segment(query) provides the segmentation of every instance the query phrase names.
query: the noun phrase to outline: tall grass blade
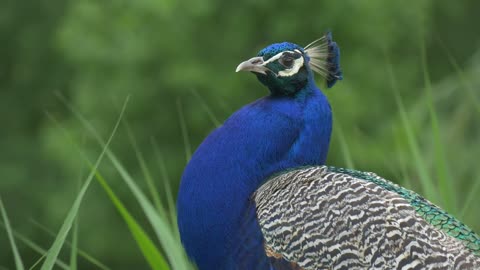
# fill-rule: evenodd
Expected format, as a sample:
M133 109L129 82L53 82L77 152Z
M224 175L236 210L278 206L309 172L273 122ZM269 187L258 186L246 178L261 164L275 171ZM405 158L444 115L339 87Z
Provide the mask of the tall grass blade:
M70 246L70 269L73 270L77 270L78 252L78 234L79 218L77 215L74 221L72 232L72 242ZM80 176L78 180L78 192L80 192L82 180L83 178L82 173L80 173Z
M167 201L167 208L170 215L170 218L172 229L173 227L178 241L180 240L179 231L178 233L177 226L176 205L173 196L172 197L173 192L170 183L170 179L165 162L163 156L160 151L159 147L156 141L152 138L151 140L154 151L160 170L162 181L164 184L164 190Z
M169 262L175 270L182 270L191 269L191 267L187 260L182 247L178 242L173 235L173 230L169 225L168 220L160 218L154 207L129 174L113 152L106 148L106 154L124 181L130 189L139 203L146 216L153 228L162 247L165 252ZM89 133L96 139L100 146L104 147L105 143L94 127L72 106L63 98L64 102Z
M430 177L428 171L427 166L425 162L421 156L419 146L414 134L414 129L412 124L408 116L404 106L403 101L399 93L398 88L391 63L388 55L386 55L387 63L387 72L390 79L392 90L394 94L395 100L399 109L400 116L403 128L407 136L407 141L414 160L416 169L419 176L421 186L425 195L428 199L438 203L438 197L434 187L433 182Z
M36 252L43 257L44 256L49 252L45 249L44 249L37 244L30 240L26 237L19 233L14 230L12 230L13 236L19 241L30 248L31 249ZM69 266L66 263L59 259L57 259L55 263L60 268L65 270L69 270ZM1 222L0 221L0 226L4 228L5 228L5 224Z
M70 253L70 269L73 270L77 270L77 264L78 244L78 217L76 217L73 224L72 233L72 241Z
M405 188L409 189L413 189L413 186L410 178L412 178L408 175L408 171L405 162L404 162L400 160L396 162L395 161L394 166L399 170L401 179L403 179L402 183ZM400 153L402 152L402 146L398 137L396 138L395 139L395 149L397 153ZM401 156L399 154L395 155L399 157Z
M65 220L54 242L51 247L43 264L40 270L49 270L53 269L56 260L65 241L66 237L72 226L74 220L77 214L84 196L93 178L98 167L99 166L118 127L125 111L126 107L128 103L129 97L127 97L120 114L118 119L110 136L107 141L103 146L103 150L95 163L90 173L82 187L72 207L69 211Z
M46 257L46 254L42 255L29 269L29 270L33 270L36 266L40 264L42 260Z
M99 172L97 170L96 177L97 179L120 214L126 223L131 233L145 258L152 269L157 270L166 270L170 269L166 261L155 245L129 212Z
M4 207L1 197L0 198L0 210L5 227L13 254L16 268L18 270L23 270L25 269L19 252L16 245L15 241L10 224L7 214L7 213Z
M170 226L168 220L162 219L155 210L153 206L137 185L133 179L114 155L110 151L109 156L110 160L134 195L141 206L153 228L170 262L174 269L188 269L188 265L186 264L186 260L181 247L173 235L173 230Z
M424 39L422 39L421 46L421 59L426 93L427 97L427 104L430 116L434 147L435 164L436 172L438 179L438 185L441 196L443 199L446 210L450 212L456 212L455 186L454 186L450 176L445 153L444 146L440 137L441 132L439 126L438 119L432 95L432 89L430 76L427 65L427 56Z
M127 132L129 138L135 153L145 179L146 183L154 204L157 210L162 217L166 218L165 214L165 210L162 204L160 199L158 190L154 183L154 181L149 169L138 146L137 142L129 125L125 120L124 122Z
M184 143L186 162L187 162L187 164L191 157L192 152L190 142L189 140L187 128L183 111L182 104L180 98L178 98L177 101L177 111L179 119L179 121L181 129L182 136Z
M158 250L145 232L124 206L99 172L97 170L95 177L104 189L114 205L124 219L131 233L145 258L151 267L152 269L159 270L170 269L163 256ZM88 165L93 169L93 165L88 158L78 146L73 139L73 138L68 131L62 128L65 135L76 149ZM55 234L42 225L32 219L33 224L50 234ZM95 264L102 269L108 269L108 268L96 260L91 262ZM91 256L87 259L91 260Z
M98 268L104 270L110 270L110 268L91 255L85 251L77 247L77 251L78 255ZM31 219L30 222L35 226L49 235L53 237L57 236L56 235L53 231L49 229L45 226L39 223L38 221ZM65 241L65 245L71 248L73 243L68 241Z

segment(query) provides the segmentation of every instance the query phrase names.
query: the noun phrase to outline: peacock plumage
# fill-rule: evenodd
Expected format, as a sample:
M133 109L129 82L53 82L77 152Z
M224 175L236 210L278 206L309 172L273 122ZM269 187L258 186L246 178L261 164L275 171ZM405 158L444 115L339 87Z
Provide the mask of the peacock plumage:
M342 78L339 62L339 50L330 33L304 48L289 42L273 44L260 51L258 55L240 64L236 71L251 71L270 91L270 95L245 106L236 112L206 138L194 153L183 174L177 201L179 230L185 250L200 270L211 269L307 270L314 269L480 269L480 237L459 221L417 194L390 182L374 174L325 166L332 128L332 114L329 102L314 82L313 73L318 73L325 77L329 88Z

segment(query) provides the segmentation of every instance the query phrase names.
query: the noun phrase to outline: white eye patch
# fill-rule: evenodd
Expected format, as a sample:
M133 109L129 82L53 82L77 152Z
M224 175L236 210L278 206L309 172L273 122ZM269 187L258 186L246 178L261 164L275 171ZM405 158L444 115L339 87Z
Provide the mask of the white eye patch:
M278 72L278 76L283 77L288 77L296 74L299 70L304 64L304 59L305 58L301 57L295 60L293 65L291 68L283 70Z
M304 64L304 60L303 56L296 59L295 59L294 63L291 68L286 69L278 72L277 76L282 77L287 77L295 75ZM269 63L276 61L282 57L285 52L294 53L298 53L303 54L298 50L294 50L296 51L285 51L277 54L273 56L269 59L263 63L263 67Z

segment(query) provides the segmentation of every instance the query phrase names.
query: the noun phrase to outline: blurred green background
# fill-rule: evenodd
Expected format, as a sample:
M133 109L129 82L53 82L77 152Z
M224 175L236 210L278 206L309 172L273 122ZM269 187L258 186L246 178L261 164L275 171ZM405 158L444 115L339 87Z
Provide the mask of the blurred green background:
M271 0L225 1L211 0L99 0L50 0L24 1L2 0L0 6L0 193L14 229L44 247L49 247L53 239L31 221L37 222L54 231L58 230L78 191L79 179L84 179L89 170L81 157L65 136L60 127L65 127L93 160L102 151L55 93L60 93L90 120L103 136L108 137L126 97L131 94L125 117L159 188L163 188L161 173L152 145L155 140L165 158L170 181L175 192L188 155L182 136L180 110L184 117L190 145L193 150L213 128L240 107L268 93L252 75L233 72L238 63L257 54L260 49L273 42L289 41L304 45L317 38L330 29L341 48L344 80L325 92L333 105L335 123L328 164L372 171L426 195L420 183L421 177L444 178L452 183L447 193L437 190L438 198L428 198L449 210L476 231L480 231L479 198L480 174L478 167L480 152L480 69L479 0L452 1L442 0L402 1L366 0L334 1L294 1L282 3ZM84 201L79 218L79 246L113 269L147 269L147 265L123 221L99 185L93 182ZM114 138L112 148L140 184L146 189L140 167L126 129L122 127ZM140 223L146 223L140 208L109 162L105 160L100 169ZM0 233L0 266L12 270L13 259L4 229ZM24 245L18 244L27 267L40 257ZM399 101L403 102L410 129L402 122ZM94 269L91 264L80 259L80 269ZM409 141L406 130L412 133L416 146ZM438 124L438 132L432 131L432 125ZM394 88L402 99L396 98Z

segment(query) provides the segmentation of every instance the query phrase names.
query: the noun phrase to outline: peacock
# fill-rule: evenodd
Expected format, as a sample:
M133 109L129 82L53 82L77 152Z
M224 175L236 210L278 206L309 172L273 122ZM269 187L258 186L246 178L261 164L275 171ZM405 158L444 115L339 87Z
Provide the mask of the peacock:
M424 198L373 173L333 167L325 165L332 129L332 109L326 97L315 83L313 75L317 73L324 77L329 88L344 77L340 67L340 51L330 32L305 47L288 42L272 44L261 50L258 55L238 65L236 71L250 71L270 91L269 95L243 107L234 113L205 139L192 156L183 173L177 200L179 233L186 252L200 270L241 270L245 269L274 270L353 269L480 269L480 237L458 220Z

